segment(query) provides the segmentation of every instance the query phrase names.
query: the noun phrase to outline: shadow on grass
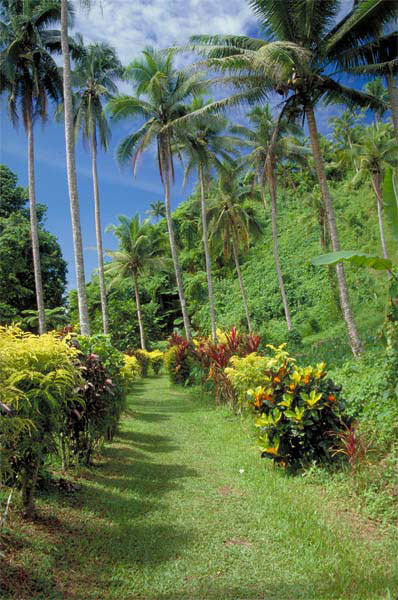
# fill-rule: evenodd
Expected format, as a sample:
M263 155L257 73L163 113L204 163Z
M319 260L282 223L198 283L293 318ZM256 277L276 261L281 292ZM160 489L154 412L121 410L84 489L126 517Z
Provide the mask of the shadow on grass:
M171 437L154 434L147 434L128 430L130 431L122 431L117 434L117 439L121 440L126 443L147 452L156 453L165 453L172 452L178 449L178 446L170 444L173 440ZM111 455L112 448L108 448L108 454ZM119 450L123 453L125 450L125 446Z

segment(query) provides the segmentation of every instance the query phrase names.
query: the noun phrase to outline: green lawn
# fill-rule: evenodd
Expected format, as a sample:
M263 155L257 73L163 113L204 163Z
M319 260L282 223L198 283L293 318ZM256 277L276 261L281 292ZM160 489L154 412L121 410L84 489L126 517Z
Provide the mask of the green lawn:
M3 583L3 598L23 600L247 600L332 600L347 599L370 600L395 600L398 596L398 536L392 531L384 531L355 514L341 499L331 499L320 486L310 485L301 477L289 477L258 456L247 421L235 417L225 409L217 409L197 392L171 388L165 378L151 378L138 385L130 401L130 410L113 445L106 449L104 459L81 479L82 490L73 494L51 492L39 501L41 518L32 525L15 520L2 548L11 563L0 579Z

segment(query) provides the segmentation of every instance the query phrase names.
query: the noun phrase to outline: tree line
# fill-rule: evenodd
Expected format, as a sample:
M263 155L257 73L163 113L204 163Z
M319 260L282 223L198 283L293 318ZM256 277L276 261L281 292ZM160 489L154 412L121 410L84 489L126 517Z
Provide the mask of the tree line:
M209 297L209 318L214 341L216 329L209 242L219 239L225 256L233 255L249 332L252 324L239 263L239 249L248 245L251 236L262 234L241 200L249 193L242 170L252 173L251 188L260 194L267 209L266 187L270 194L275 265L288 328L291 322L278 251L277 211L277 165L287 163L314 169L319 186L325 241L335 252L340 250L340 241L314 108L321 102L342 104L348 107L335 125L343 142L335 167L343 170L351 160L359 179L366 171L371 177L378 207L381 242L386 256L381 205L381 175L386 165L396 165L398 135L397 32L389 33L397 17L397 5L387 0L364 0L353 3L350 12L339 20L341 1L303 3L299 0L287 0L282 3L259 0L249 2L258 19L259 37L206 35L193 36L185 46L164 51L148 48L124 69L113 48L106 44L84 44L82 38L67 35L74 11L66 1L31 0L23 1L1 0L1 93L6 95L12 121L22 117L28 141L28 170L31 235L40 334L46 330L38 236L34 168L34 123L47 117L49 102L56 104L56 116L65 122L66 157L75 257L80 328L83 335L89 335L89 325L74 153L76 138L82 134L91 152L103 330L108 333L105 270L118 277L128 272L136 282L138 249L152 248L154 261L166 253L150 240L149 224L133 219L113 228L120 241L120 253L104 266L101 232L99 190L96 160L98 144L107 149L112 121L128 119L132 131L118 146L117 159L121 164L131 160L135 174L139 156L155 144L159 172L164 191L164 206L153 207L155 214L165 216L186 339L191 344L192 336L170 204L176 160L183 160L186 178L194 170L199 183L201 224ZM336 279L340 305L354 356L360 354L362 345L352 312L343 264L338 263L330 276ZM355 109L373 109L377 122L357 138L350 120ZM224 116L227 109L240 106L249 107L247 126L229 125ZM176 52L191 51L201 56L199 63L182 70L175 67ZM340 78L344 75L378 77L361 90L342 84ZM228 97L206 101L215 85L228 90ZM142 344L145 348L138 288L135 284L136 304ZM132 95L117 93L117 82L123 79L132 85ZM267 103L275 94L280 98L278 116L274 117ZM386 110L391 110L394 132L379 120ZM305 118L309 133L309 145L304 139L300 124ZM59 70L53 55L62 52L63 68ZM386 79L387 92L380 81Z

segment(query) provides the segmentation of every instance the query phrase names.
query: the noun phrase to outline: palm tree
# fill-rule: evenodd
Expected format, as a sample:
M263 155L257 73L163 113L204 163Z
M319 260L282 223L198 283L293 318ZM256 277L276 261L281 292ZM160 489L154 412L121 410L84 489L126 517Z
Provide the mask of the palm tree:
M109 333L105 279L100 211L99 189L97 171L97 152L98 142L103 149L107 151L111 131L103 109L103 102L109 100L117 91L115 80L122 76L122 67L114 49L105 43L95 43L88 46L82 53L77 62L73 75L73 82L76 89L73 95L73 101L75 125L75 138L81 130L84 141L88 141L91 150L93 187L98 264L101 304L103 323L103 330L105 334Z
M61 41L63 60L63 87L66 155L66 162L73 238L79 314L80 328L82 335L90 335L90 330L85 282L83 248L76 174L75 155L74 124L73 104L72 95L72 83L70 53L70 44L68 36L68 29L69 13L68 0L60 0L61 4Z
M348 149L348 159L354 166L356 172L358 172L358 166L353 149L353 145L357 139L357 132L358 128L356 125L357 120L355 114L349 110L345 110L337 117L333 117L329 119L328 123L333 126L333 137L339 146L339 150L344 152Z
M386 245L384 227L382 213L383 209L382 186L381 188L382 174L385 168L390 166L394 167L398 167L398 143L391 134L391 127L385 125L379 124L366 127L362 135L359 143L355 144L355 149L360 162L360 167L358 173L354 179L354 182L365 175L370 175L372 184L376 197L380 237L384 258L388 259L388 254Z
M264 190L264 179L267 179L271 202L273 245L274 258L278 282L281 294L288 330L292 329L291 317L281 269L278 247L277 214L277 179L275 170L277 163L286 160L294 160L298 162L305 162L305 156L309 150L291 136L302 136L302 129L293 122L286 119L280 119L278 129L279 133L271 151L270 146L276 124L268 103L264 107L256 107L248 113L248 118L252 128L239 125L231 128L232 132L241 135L252 150L248 155L244 157L244 162L253 169L260 184L261 193L265 210L268 210ZM272 152L272 156L268 155Z
M250 0L250 4L258 17L261 30L265 32L266 40L241 36L193 36L191 46L206 56L208 66L230 75L224 79L231 86L235 86L237 92L229 97L209 105L206 110L219 109L242 103L259 103L273 87L284 99L283 113L287 111L296 115L302 113L306 116L314 162L326 213L332 248L337 252L340 248L338 230L325 172L314 109L320 100L343 103L352 108L357 106L379 108L380 102L374 97L339 83L330 73L333 66L338 70L345 67L343 55L361 43L366 43L379 35L384 25L394 18L396 13L395 3L377 0L355 3L351 12L336 24L336 20L341 7L341 0L316 0L306 3L290 0L275 3L268 0ZM353 354L357 357L362 347L350 304L344 269L340 262L336 267L340 301Z
M163 202L159 200L150 204L150 209L146 211L146 214L150 215L150 216L159 221L160 219L165 217L166 215L165 207Z
M109 100L108 109L113 119L133 118L135 120L140 119L144 121L139 130L135 129L118 147L117 157L121 164L132 158L133 170L135 175L138 158L152 143L156 144L159 171L164 190L166 218L170 244L186 337L190 344L192 340L190 321L188 316L171 215L170 196L170 187L174 179L174 170L172 146L176 133L172 127L173 121L187 112L187 107L183 104L193 96L206 91L200 74L187 75L175 69L173 65L173 52L169 51L166 55L148 47L143 52L143 58L132 62L126 70L125 77L133 84L136 96L121 95Z
M46 325L40 257L36 208L34 142L34 125L37 118L45 122L48 110L48 99L58 102L62 94L62 85L57 66L51 54L59 41L59 32L48 29L49 25L56 23L60 17L59 3L40 0L28 0L24 2L10 2L2 0L1 4L0 41L1 48L0 57L0 93L6 92L8 99L8 107L10 116L15 127L19 119L18 111L22 116L28 143L28 180L31 238L37 307L38 311L39 333L45 333Z
M371 76L378 75L385 77L387 86L389 103L391 110L395 136L398 142L398 59L397 55L398 41L398 30L379 37L368 42L362 45L359 49L355 48L350 50L343 56L345 68L354 73ZM395 19L398 19L398 9L396 3L390 3L391 7L395 9Z
M159 264L159 257L163 250L162 241L160 237L155 237L153 228L148 219L141 222L138 212L135 216L130 219L124 216L119 216L119 226L111 225L107 227L107 231L111 231L119 238L119 249L116 251L106 251L113 261L105 265L105 271L111 278L111 286L129 277L133 278L138 323L139 325L141 348L146 351L145 337L140 298L139 291L139 277L156 264Z
M241 186L237 176L241 166L224 164L218 182L218 188L207 211L209 226L210 242L221 242L225 259L229 259L232 250L241 293L249 333L253 332L248 303L239 261L240 249L248 250L250 243L250 237L259 237L262 229L253 214L244 207L242 200L250 194L251 190L250 186Z
M364 85L363 90L367 93L376 97L383 103L379 109L375 110L375 122L382 119L384 115L387 111L389 96L388 91L384 85L382 79L379 77Z
M208 190L212 167L216 167L218 170L222 169L221 160L228 161L231 154L236 154L236 149L239 139L226 135L227 119L214 115L204 115L200 122L189 128L179 137L178 152L187 156L187 163L184 176L184 183L192 170L197 172L200 188L202 230L208 288L211 330L213 342L217 343L217 331L215 318L214 295L211 271L211 261L207 225L206 197ZM190 107L193 112L206 104L201 97L195 97Z

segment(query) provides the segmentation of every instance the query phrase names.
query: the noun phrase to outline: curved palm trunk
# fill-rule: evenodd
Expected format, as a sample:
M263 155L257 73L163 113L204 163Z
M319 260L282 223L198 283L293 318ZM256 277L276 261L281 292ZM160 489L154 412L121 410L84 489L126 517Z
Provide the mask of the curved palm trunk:
M33 262L36 298L38 313L39 333L42 334L46 332L45 313L42 281L38 231L36 207L35 184L34 159L34 141L32 117L29 113L27 117L28 160L28 178L29 200L30 220Z
M184 293L183 284L178 258L172 221L170 203L170 158L160 143L159 153L159 157L161 169L161 176L163 183L165 198L166 219L167 223L170 247L174 266L175 273L181 308L186 338L189 344L192 345L192 339L190 323L187 311L186 302Z
M235 261L235 265L238 277L242 298L244 306L247 324L249 333L252 333L252 329L249 311L247 298L240 267L239 261L239 257L237 248L237 244L234 236L232 236L232 240L233 252Z
M377 204L378 220L380 236L383 253L384 258L388 259L387 246L386 248L385 234L383 220L382 216L383 204L382 195L381 184L380 180L381 176L379 171L373 171L371 175L372 184L376 195Z
M140 335L141 349L146 351L145 343L145 339L143 323L141 305L139 293L138 282L138 275L136 271L133 271L134 288L135 294L136 306Z
M201 210L203 233L203 240L205 255L208 289L210 313L210 318L212 337L213 343L217 343L217 337L215 317L214 296L211 272L211 263L209 247L206 213L205 196L205 187L203 169L201 165L199 168L199 174L201 193Z
M96 132L94 128L92 143L92 168L93 186L94 202L95 216L96 238L97 243L98 265L100 290L101 306L102 311L103 327L104 334L109 334L109 325L107 311L106 284L105 282L103 253L100 211L99 190L97 172L97 147Z
M388 91L389 93L392 115L393 126L394 128L395 136L398 142L398 83L396 77L391 71L386 77Z
M71 84L71 76L70 57L68 37L68 25L67 0L61 0L61 44L64 63L63 74L64 109L65 117L65 128L66 160L72 227L77 285L77 290L79 313L80 327L82 335L90 335L84 268L83 251L80 218L80 212L77 189L75 159L75 154L73 128L73 118Z
M292 328L291 317L284 285L280 263L278 247L277 215L277 206L276 183L272 156L268 162L267 160L267 179L271 198L272 218L273 249L276 270L279 287L282 298L283 305L288 328L289 332Z
M340 245L334 211L328 189L326 177L324 169L317 128L313 108L308 104L305 109L309 130L311 143L315 166L326 213L332 247L333 251L340 251ZM351 348L355 358L361 353L362 347L361 341L358 334L356 325L350 304L344 269L342 264L338 263L336 267L336 271L340 302L341 307L348 333Z

